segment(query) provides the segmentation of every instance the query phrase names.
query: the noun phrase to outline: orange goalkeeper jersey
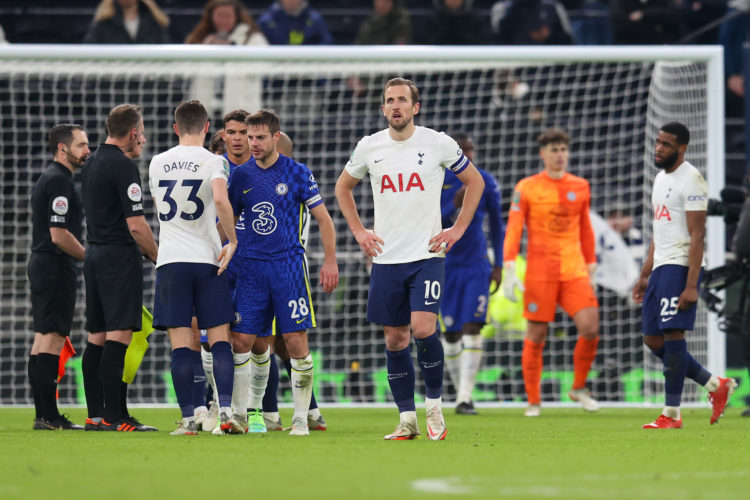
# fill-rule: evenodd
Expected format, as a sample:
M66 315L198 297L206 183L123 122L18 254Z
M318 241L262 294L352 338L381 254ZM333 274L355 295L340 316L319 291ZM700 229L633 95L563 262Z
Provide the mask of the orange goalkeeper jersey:
M504 261L515 260L519 250L524 224L527 230L527 263L526 280L541 281L562 281L588 276L586 264L596 262L594 234L589 216L590 196L589 182L582 178L566 172L560 180L553 179L544 171L538 174L522 179L514 189L504 244Z

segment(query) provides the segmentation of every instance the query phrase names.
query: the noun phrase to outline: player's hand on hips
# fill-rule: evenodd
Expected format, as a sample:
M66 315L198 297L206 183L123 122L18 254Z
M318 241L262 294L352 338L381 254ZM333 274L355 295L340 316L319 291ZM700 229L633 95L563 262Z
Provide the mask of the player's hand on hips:
M443 251L446 253L450 251L455 242L459 240L463 233L454 227L443 230L437 235L430 239L429 244L429 251L432 253L436 253Z
M632 296L633 300L636 304L640 304L643 302L644 294L648 284L648 278L639 278L636 282L633 288L632 292Z
M698 291L696 286L687 286L680 295L678 299L678 306L677 304L679 310L686 310L690 308L697 302L698 298Z
M504 296L511 302L516 302L517 298L515 290L517 287L521 292L525 292L525 288L518 278L517 273L516 275L515 261L510 260L503 263L503 273L504 275L501 282Z
M335 261L331 262L324 262L320 272L320 283L325 293L330 293L338 286L339 276L338 267Z
M384 245L384 241L378 236L377 236L373 230L365 229L355 234L355 237L360 246L367 256L375 257L380 253L382 253L381 245Z
M225 271L235 252L237 247L236 243L228 242L222 249L219 256L217 260L220 263L219 268L217 275L221 275Z

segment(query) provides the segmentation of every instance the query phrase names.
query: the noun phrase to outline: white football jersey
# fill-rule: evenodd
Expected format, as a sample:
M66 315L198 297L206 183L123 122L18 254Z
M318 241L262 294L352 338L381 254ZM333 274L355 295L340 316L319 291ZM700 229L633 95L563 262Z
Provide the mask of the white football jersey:
M686 161L670 174L662 170L655 177L652 194L653 220L654 260L653 268L668 264L687 266L690 241L686 218L686 211L706 211L708 202L708 190L706 182L700 173L693 165Z
M156 267L175 262L206 263L216 265L222 246L216 225L217 215L213 197L211 182L215 179L228 179L229 166L225 158L213 154L199 146L177 146L152 158L149 170L149 184L160 224L159 249Z
M445 134L428 128L417 126L413 135L405 141L396 141L391 138L387 129L365 137L359 141L345 169L352 176L360 180L369 173L374 201L374 231L384 242L381 253L373 259L374 263L385 264L406 263L436 257L445 257L442 252L437 254L429 252L429 240L442 230L440 204L445 167L456 173L463 171L469 163L456 142Z

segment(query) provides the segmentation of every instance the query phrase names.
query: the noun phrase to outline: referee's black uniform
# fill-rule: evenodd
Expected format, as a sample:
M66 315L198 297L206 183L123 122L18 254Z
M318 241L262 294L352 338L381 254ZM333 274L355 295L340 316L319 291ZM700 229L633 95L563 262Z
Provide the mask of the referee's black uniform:
M143 215L141 180L136 164L124 154L117 145L101 144L95 153L89 156L82 173L82 201L87 220L87 250L84 265L84 274L86 285L87 329L93 333L121 330L140 330L143 293L143 276L141 251L131 235L126 221L128 217ZM111 425L125 418L120 397L120 390L126 345L112 340L106 340L101 360L102 379L104 392L104 420Z
M32 249L27 271L30 284L31 299L34 333L69 335L73 319L77 287L75 259L61 250L52 242L50 227L66 229L81 242L82 230L82 208L80 199L75 189L71 170L59 162L52 162L45 170L34 186L31 199L32 211ZM28 372L36 410L34 429L49 429L53 428L80 429L59 414L56 403L57 375L59 355L40 353L30 356Z

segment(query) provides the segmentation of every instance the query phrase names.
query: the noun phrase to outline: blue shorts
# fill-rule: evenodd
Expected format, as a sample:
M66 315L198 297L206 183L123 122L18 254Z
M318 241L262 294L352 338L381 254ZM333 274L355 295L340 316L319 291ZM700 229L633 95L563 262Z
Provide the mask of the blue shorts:
M275 260L265 260L236 257L239 270L235 292L235 309L238 315L238 322L232 326L232 331L265 337L272 335L274 319L276 332L285 333L300 331L316 326L307 269L303 254Z
M411 324L411 312L419 310L439 314L445 271L444 258L431 258L423 260L398 264L373 264L371 274L368 301L367 321L387 326L402 326Z
M217 276L218 266L204 263L186 263L180 262L167 264L157 268L153 322L155 328L163 330L179 327L190 327L192 316L197 316L199 329L205 329L229 323L234 319L234 311L226 275Z
M482 324L486 323L488 307L490 272L490 267L486 261L477 266L456 268L446 266L445 284L441 308L441 318L447 332L461 331L464 324L469 323L477 323Z
M678 310L677 305L679 296L684 291L689 267L678 265L663 265L655 269L651 275L644 296L642 314L642 327L644 335L662 335L664 330L693 330L696 316L697 304L686 310ZM700 276L698 281L700 289Z

